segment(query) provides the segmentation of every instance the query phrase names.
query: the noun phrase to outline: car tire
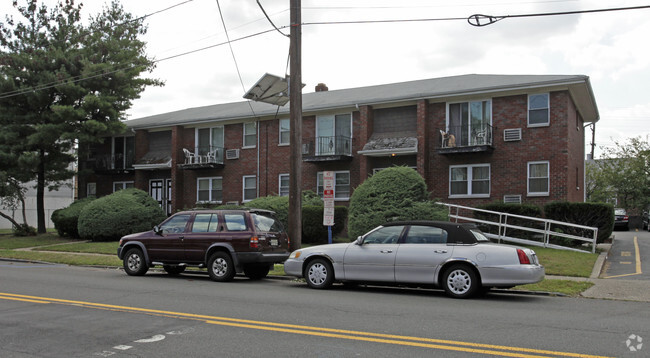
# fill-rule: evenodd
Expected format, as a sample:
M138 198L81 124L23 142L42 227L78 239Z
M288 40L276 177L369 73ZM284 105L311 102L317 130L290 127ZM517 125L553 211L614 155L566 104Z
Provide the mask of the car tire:
M477 276L473 270L466 265L459 264L453 265L446 270L443 279L443 285L445 290L448 295L454 298L468 298L474 295L480 285Z
M308 263L304 270L303 275L309 287L316 289L324 289L329 288L332 284L334 280L334 274L332 266L328 260L322 259L314 259Z
M123 260L123 266L126 273L131 276L141 276L145 274L148 270L148 266L145 257L141 249L133 248L128 250Z
M217 251L212 255L208 261L208 273L212 280L219 282L226 282L231 281L234 277L236 273L233 262L229 254L225 252L221 251Z
M267 264L259 265L252 264L244 266L244 272L245 276L252 280L259 280L265 278L268 274L270 270L270 265Z
M178 275L185 271L186 267L186 266L167 265L163 265L163 268L169 275L174 276Z

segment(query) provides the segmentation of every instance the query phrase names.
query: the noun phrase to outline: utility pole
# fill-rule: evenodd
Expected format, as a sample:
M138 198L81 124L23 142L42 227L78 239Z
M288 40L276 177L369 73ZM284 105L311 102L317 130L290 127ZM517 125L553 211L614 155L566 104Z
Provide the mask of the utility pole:
M302 151L302 90L301 67L301 0L290 0L290 81L289 85L290 121L290 167L289 190L289 225L288 232L291 242L291 250L301 249L302 221L301 217L302 205L301 201L302 197Z

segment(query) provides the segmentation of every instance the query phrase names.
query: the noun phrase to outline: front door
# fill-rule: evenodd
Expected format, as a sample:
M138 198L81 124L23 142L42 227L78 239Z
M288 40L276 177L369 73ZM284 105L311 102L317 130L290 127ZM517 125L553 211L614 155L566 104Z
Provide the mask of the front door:
M155 179L150 181L149 193L159 204L165 213L167 215L171 214L171 179Z
M347 249L344 258L344 264L345 280L351 280L385 282L395 282L395 260L399 245L399 239L405 226L390 226L381 228L370 233L364 237L363 241L360 245L354 244Z

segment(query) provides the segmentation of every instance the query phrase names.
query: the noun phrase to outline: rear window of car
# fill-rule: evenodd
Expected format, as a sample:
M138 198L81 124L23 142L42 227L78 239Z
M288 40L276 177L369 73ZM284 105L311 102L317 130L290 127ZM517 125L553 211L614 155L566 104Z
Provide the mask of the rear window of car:
M279 232L283 231L283 226L278 220L273 217L256 213L251 213L253 220L255 225L256 231L263 232Z
M228 213L224 214L224 218L226 227L228 231L246 231L247 229L246 225L245 216L243 213Z
M489 242L490 240L485 236L483 232L477 229L470 229L470 232L473 234L477 241L482 242Z
M615 209L615 215L626 215L626 210L624 209Z

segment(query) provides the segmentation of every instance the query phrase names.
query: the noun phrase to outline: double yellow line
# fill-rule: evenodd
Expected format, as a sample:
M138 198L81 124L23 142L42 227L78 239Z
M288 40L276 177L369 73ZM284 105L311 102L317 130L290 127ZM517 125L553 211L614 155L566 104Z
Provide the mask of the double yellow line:
M217 325L304 335L378 343L470 353L507 357L520 357L531 358L554 357L603 358L609 357L584 354L516 347L438 339L386 334L349 330L326 328L251 320L177 312L88 302L5 293L0 292L0 299L43 304L60 304L80 307L159 316L174 318L195 320Z

